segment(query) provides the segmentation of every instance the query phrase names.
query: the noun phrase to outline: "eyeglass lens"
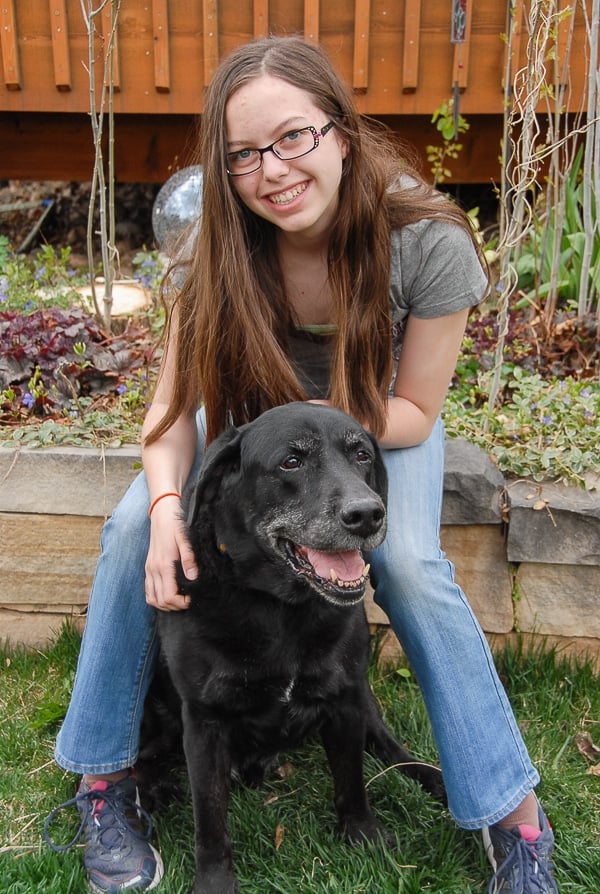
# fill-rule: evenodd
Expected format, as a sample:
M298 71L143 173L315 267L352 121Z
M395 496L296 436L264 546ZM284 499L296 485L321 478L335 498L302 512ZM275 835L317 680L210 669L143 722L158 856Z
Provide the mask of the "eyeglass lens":
M269 146L262 149L245 149L227 154L227 168L229 173L236 174L250 173L261 168L263 154L268 151L272 151L278 157L283 160L290 160L309 153L318 145L319 137L323 134L318 134L314 127L308 127L300 130L292 131Z

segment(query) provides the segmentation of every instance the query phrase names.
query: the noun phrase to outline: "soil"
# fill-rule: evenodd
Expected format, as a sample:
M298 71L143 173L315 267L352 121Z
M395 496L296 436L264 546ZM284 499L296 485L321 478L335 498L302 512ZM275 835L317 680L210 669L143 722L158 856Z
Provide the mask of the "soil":
M12 247L16 250L34 251L41 244L46 243L57 247L71 246L74 263L80 260L83 266L87 263L86 243L91 184L61 181L0 181L0 234L7 236ZM122 264L126 269L131 255L144 247L150 249L155 248L152 227L152 204L162 184L133 184L116 184L115 195L116 240Z

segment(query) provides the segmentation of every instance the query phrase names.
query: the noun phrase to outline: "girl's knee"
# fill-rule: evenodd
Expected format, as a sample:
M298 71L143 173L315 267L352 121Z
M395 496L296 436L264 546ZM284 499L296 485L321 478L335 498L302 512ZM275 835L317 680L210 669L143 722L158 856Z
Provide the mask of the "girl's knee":
M429 607L435 612L435 604L440 600L447 602L450 595L457 591L454 578L454 567L441 552L437 555L429 557L416 553L394 556L392 561L372 562L375 600L386 613L393 611L394 605L400 604L405 610L422 612L427 611Z

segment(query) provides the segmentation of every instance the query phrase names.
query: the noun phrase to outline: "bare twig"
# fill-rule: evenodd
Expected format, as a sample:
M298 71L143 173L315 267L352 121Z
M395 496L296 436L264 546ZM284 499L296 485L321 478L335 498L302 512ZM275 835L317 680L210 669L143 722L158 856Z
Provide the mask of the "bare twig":
M109 332L111 327L112 294L116 260L118 256L115 246L114 159L113 66L117 24L121 0L102 0L98 5L94 5L94 0L79 0L88 34L88 72L90 92L90 115L95 154L90 201L88 212L87 243L88 264L92 299L95 312ZM99 98L96 89L96 38L98 31L96 22L109 6L111 13L110 31L103 53L104 62L102 84ZM93 245L94 229L93 223L96 201L98 199L99 229L104 285L103 303L100 309L95 286L95 270ZM107 105L109 134L108 185L104 171L103 140L104 118Z
M492 413L499 393L510 301L516 289L518 278L516 266L524 241L531 236L535 200L540 188L542 164L548 163L548 175L545 181L546 215L538 252L551 260L548 295L540 299L546 324L551 324L557 306L559 265L561 261L561 236L565 214L569 176L573 168L578 139L583 134L585 138L587 164L585 177L588 194L586 201L586 252L591 253L598 220L594 220L591 208L600 208L600 99L597 46L600 0L593 0L592 25L588 21L585 0L565 6L555 0L530 0L523 13L524 27L527 32L527 63L514 74L511 67L515 41L517 6L516 0L510 0L506 41L508 66L505 75L505 108L503 138L503 159L500 188L500 234L498 252L500 273L498 305L499 334L488 398L488 412ZM582 123L583 109L576 115L574 127L567 112L569 105L570 60L576 16L579 7L583 8L586 19L590 49L587 57L589 85L586 122ZM548 124L546 132L542 133L538 109L542 104L547 108ZM594 298L580 297L580 314L588 311ZM590 286L590 266L588 262L585 286ZM568 29L563 25L569 16Z

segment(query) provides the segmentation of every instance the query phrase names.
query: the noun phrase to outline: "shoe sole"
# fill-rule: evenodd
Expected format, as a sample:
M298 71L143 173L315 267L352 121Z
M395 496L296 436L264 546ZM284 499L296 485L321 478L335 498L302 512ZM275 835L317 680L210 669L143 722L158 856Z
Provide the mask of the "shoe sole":
M149 845L154 855L156 862L156 869L154 877L149 885L142 889L136 889L147 891L153 890L158 886L164 875L164 865L161 857L158 851L151 845ZM88 880L89 891L95 894L107 894L106 889L103 889L94 884L92 880ZM118 888L124 891L128 890L128 886Z
M494 873L497 871L498 865L495 859L493 847L488 827L484 827L482 830L482 835L485 854L492 868ZM497 885L495 885L492 894L497 894L498 890Z
M482 834L484 849L486 856L494 871L497 871L498 866L494 856L494 852L488 827L482 828Z

